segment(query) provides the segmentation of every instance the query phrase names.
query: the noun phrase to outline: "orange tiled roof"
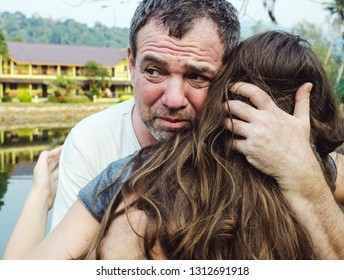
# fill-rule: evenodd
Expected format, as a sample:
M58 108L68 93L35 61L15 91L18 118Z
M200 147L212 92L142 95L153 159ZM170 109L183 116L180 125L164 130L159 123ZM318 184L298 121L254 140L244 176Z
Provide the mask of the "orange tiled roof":
M82 66L91 60L108 67L115 66L117 63L126 58L126 51L114 48L95 47L85 46L62 45L44 44L38 44L18 42L7 42L10 57L18 64L52 65L71 66Z

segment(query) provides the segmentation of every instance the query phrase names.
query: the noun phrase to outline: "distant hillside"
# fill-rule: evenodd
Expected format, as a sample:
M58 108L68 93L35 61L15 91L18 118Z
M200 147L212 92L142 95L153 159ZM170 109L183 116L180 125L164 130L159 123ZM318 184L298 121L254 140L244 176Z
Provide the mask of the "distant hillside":
M55 44L78 45L97 46L123 48L128 47L128 28L122 28L114 27L110 28L97 22L94 27L89 27L85 24L79 23L72 19L61 21L39 17L40 16L27 17L20 12L13 13L5 12L0 13L0 29L5 37L6 41L19 41L33 43L48 43ZM250 20L243 20L241 23L241 37L246 38L251 35L260 32L273 29L285 29L278 25L274 25L270 22L254 22Z
M128 28L107 27L97 22L94 27L89 27L85 24L77 22L72 19L68 19L64 21L60 21L34 16L30 18L19 12L14 13L2 12L0 15L0 29L4 35L6 41L19 41L33 43L42 43L55 44L76 45L99 46L107 47L124 48L128 47Z

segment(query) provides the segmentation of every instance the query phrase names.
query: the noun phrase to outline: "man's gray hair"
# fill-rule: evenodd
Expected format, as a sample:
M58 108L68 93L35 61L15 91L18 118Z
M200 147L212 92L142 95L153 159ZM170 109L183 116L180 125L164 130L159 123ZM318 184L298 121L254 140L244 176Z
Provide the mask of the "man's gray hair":
M158 24L162 24L169 29L169 35L178 38L182 38L182 36L189 32L200 19L205 18L211 19L217 27L218 34L224 45L224 52L223 61L227 61L230 53L237 44L240 36L240 25L236 10L231 3L225 0L142 0L139 4L132 19L129 34L129 43L134 59L136 59L137 49L137 35L140 30L149 20L154 18Z

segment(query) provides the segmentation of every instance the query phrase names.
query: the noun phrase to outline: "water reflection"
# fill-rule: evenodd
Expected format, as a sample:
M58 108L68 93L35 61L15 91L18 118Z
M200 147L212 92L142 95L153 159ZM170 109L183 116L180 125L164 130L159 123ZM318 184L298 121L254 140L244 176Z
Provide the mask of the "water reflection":
M8 173L4 172L0 172L0 211L4 203L3 198L5 194L7 191L7 187L9 178Z
M3 252L20 213L27 196L31 188L33 168L41 151L47 149L51 149L62 144L70 131L70 127L42 127L24 128L17 127L13 129L6 128L0 131L0 237L0 258ZM50 222L50 216L48 216L48 225Z
M8 189L9 180L11 176L32 175L32 169L41 151L59 146L63 143L70 130L70 127L67 128L34 128L26 129L4 130L0 131L0 211L5 202L4 197Z

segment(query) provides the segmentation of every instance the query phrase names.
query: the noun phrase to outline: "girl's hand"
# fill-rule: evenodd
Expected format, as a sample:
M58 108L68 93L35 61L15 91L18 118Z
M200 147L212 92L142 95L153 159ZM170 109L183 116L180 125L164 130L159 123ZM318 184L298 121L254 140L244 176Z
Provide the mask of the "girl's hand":
M34 169L33 175L33 179L32 190L31 192L39 195L46 200L48 210L50 210L53 204L54 199L56 194L58 179L58 172L59 168L58 167L60 156L62 149L62 145L50 151L42 151Z

